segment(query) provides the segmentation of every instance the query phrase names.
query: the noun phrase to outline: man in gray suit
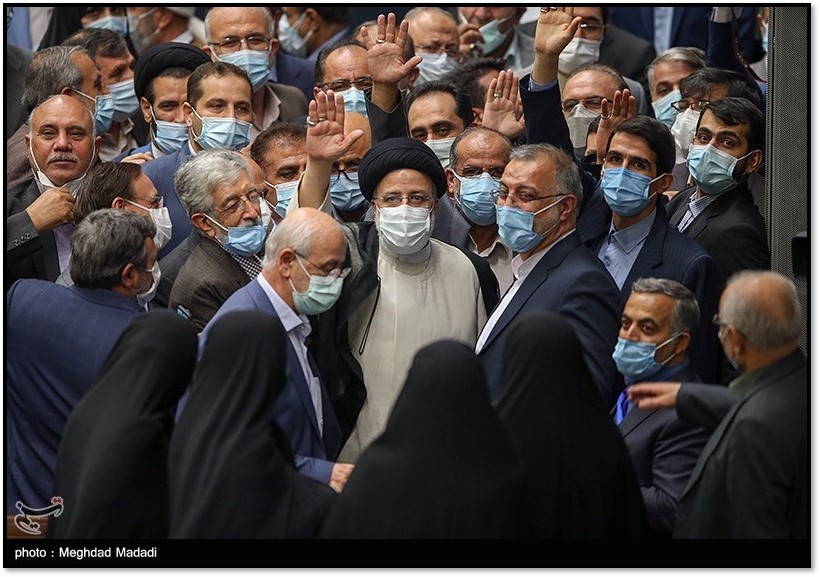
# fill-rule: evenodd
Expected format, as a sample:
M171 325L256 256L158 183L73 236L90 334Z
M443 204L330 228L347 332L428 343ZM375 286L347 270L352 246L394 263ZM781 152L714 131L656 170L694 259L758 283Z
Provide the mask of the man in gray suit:
M725 354L741 374L725 388L687 383L647 383L630 387L629 398L642 409L675 408L679 417L714 430L699 459L681 498L674 534L675 538L733 539L748 538L807 539L809 522L809 407L807 361L798 344L801 327L801 309L794 283L774 271L743 271L732 277L722 295L718 314L714 317Z

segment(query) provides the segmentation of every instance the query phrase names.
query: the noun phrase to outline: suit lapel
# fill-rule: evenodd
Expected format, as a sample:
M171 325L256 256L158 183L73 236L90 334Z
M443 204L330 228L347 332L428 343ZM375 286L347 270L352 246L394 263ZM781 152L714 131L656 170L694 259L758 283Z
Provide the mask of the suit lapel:
M623 436L627 435L654 414L657 410L650 411L638 409L637 406L633 406L628 412L621 423L620 427Z
M708 224L708 220L725 212L737 198L737 188L722 194L695 218L684 233L691 238L695 239L701 234Z
M577 231L573 231L570 235L551 248L531 272L499 318L485 344L485 350L516 316L538 287L548 280L552 270L558 267L572 250L581 244Z

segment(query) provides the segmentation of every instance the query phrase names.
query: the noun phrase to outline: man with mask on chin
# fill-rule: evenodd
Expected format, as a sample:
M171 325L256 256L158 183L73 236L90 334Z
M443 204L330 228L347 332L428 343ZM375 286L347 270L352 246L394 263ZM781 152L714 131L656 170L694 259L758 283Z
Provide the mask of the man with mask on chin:
M756 105L744 98L725 97L706 104L700 116L686 162L694 185L680 191L667 206L671 225L699 243L713 257L724 279L743 269L771 269L771 258L765 224L748 186L749 175L755 172L763 161L765 126L763 115Z
M389 139L373 145L363 158L358 169L360 190L374 210L375 222L344 223L349 255L344 263L353 270L345 280L340 298L331 310L317 318L316 357L335 402L346 442L339 457L352 463L382 431L416 351L438 339L454 339L472 346L486 317L480 281L471 259L461 250L431 238L436 203L446 193L447 183L443 167L431 149L421 142L406 137ZM335 160L361 136L361 131L343 132L344 107L341 97L328 101L328 95L319 92L308 117L308 166L289 210L298 205L319 208L329 214L331 205L328 183Z
M77 98L61 94L49 98L33 109L28 122L29 132L26 136L30 167L34 180L16 185L7 191L7 231L5 267L6 288L18 278L37 278L53 282L68 265L71 236L74 230L73 213L74 195L78 186L98 157L101 141L95 130L93 117Z
M274 35L274 23L272 13L263 6L246 6L242 7L212 7L204 18L208 42L204 49L213 60L233 64L243 69L249 76L253 89L252 107L253 111L253 122L250 135L251 142L271 123L278 120L289 121L303 118L307 111L307 102L300 89L284 84L275 83L269 80L270 71L279 48L279 42Z
M200 332L231 294L255 278L261 271L260 255L265 241L266 231L261 218L261 196L254 182L254 176L245 157L238 152L222 149L202 151L182 165L175 176L175 188L192 224L202 238L179 270L170 293L169 308L188 318Z
M192 224L174 188L174 176L184 161L202 151L215 148L226 148L237 152L249 145L252 116L252 85L245 71L233 64L221 62L209 62L196 68L188 79L186 99L183 109L188 131L187 141L177 152L146 162L143 166L143 171L153 182L168 208L173 224L173 237L160 251L161 259L190 235Z
M530 144L513 149L495 196L499 234L505 245L518 253L512 260L514 282L493 312L480 334L475 349L487 372L490 398L496 400L501 390L507 329L514 319L531 311L549 311L563 315L574 329L584 349L584 357L591 376L601 394L602 401L611 406L620 392L617 375L611 355L617 340L620 296L617 287L604 266L581 240L576 230L576 210L582 187L578 168L570 156L552 145Z

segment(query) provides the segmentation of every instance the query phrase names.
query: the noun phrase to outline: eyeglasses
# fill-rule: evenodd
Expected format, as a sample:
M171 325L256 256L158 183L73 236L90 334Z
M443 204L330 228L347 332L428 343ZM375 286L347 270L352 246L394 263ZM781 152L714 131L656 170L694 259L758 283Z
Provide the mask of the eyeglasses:
M345 279L351 272L351 267L335 268L329 271L327 271L314 263L304 256L294 251L297 257L297 261L302 262L298 259L303 259L313 266L314 268L323 272L325 277ZM310 276L306 270L304 271Z
M567 196L564 194L553 194L538 196L528 193L518 193L512 194L505 190L496 190L491 193L493 200L497 204L506 202L507 198L511 197L518 200L521 204L527 204L537 200L541 200L558 196Z
M604 28L603 24L597 21L592 21L580 24L579 27L581 31L581 36L585 38L596 39L600 37L603 33Z
M343 174L347 180L352 182L353 180L350 175L353 174L357 174L359 169L359 165L355 165L343 169L338 166L333 166L331 174L331 182L336 182Z
M569 99L562 102L562 108L565 113L568 113L580 103L589 110L594 111L599 111L604 97L594 96L593 97L589 97L582 100L573 99Z
M263 51L269 48L270 38L258 34L254 34L243 38L232 36L228 36L217 42L208 42L209 46L218 46L223 53L231 53L239 50L242 43L245 43L248 49L252 50Z
M372 87L373 81L371 77L367 76L365 77L359 77L352 81L347 79L337 79L321 85L323 90L331 89L335 92L340 92L348 90L352 86L353 86L362 91Z
M161 195L156 195L151 198L133 197L133 200L138 201L144 202L149 204L151 208L160 208L164 206L164 197Z
M677 111L681 112L691 107L695 112L701 112L711 101L704 100L694 101L690 103L690 101L685 99L672 103L671 106Z
M468 166L456 172L459 176L467 178L476 178L481 177L484 172L488 173L493 179L500 180L504 172L504 167L499 167L499 166L487 168L474 166Z
M374 197L374 200L379 200L389 207L396 207L401 205L406 200L409 205L413 207L421 207L428 208L434 201L433 197L422 194L414 193L406 196L404 196L397 194L391 194L381 197Z
M246 203L250 203L253 207L258 209L261 196L258 192L252 191L247 194L238 196L229 201L222 207L218 209L219 211L230 214L235 214L244 211L246 207Z
M427 54L438 54L443 52L447 54L448 57L461 61L463 54L461 53L457 44L449 44L445 46L438 44L433 44L429 45L414 45L414 48L418 51Z

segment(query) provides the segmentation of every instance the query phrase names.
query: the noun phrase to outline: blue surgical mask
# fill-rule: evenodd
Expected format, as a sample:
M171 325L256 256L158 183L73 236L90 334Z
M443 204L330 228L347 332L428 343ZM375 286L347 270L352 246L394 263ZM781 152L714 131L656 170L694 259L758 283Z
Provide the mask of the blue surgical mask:
M287 16L283 13L280 18L278 39L283 50L288 53L297 57L304 58L307 54L307 46L306 42L313 32L311 29L303 39L299 34L298 31L307 13L303 12L292 26L289 23Z
M281 216L285 218L288 206L299 184L299 180L295 180L282 183L276 185L272 185L266 181L266 185L276 190L277 200L275 211Z
M434 139L429 139L424 142L434 152L441 163L443 168L448 168L450 161L450 150L455 139L455 137L446 137L448 138Z
M650 200L656 193L649 194L650 184L656 180L622 167L604 169L601 184L605 200L613 212L619 216L628 217L634 216L646 207Z
M263 86L269 77L270 73L269 54L269 50L264 51L254 50L242 50L235 52L218 56L219 60L223 62L233 64L243 69L248 75L251 81L254 93Z
M612 355L619 373L628 378L633 382L640 381L655 374L663 368L677 353L674 353L661 363L655 360L656 351L679 337L680 333L671 337L657 346L652 343L628 340L620 337Z
M681 100L681 95L680 91L676 89L663 97L652 103L652 104L656 119L671 129L677 117L678 111L672 107L672 104Z
M354 86L350 86L348 89L341 92L344 99L344 106L345 112L354 112L359 113L367 117L367 110L365 100L364 92Z
M116 32L120 37L124 38L128 33L128 19L124 16L107 16L94 21L84 26L86 28L92 28L107 29Z
M533 231L534 217L560 203L566 195L563 195L556 201L533 213L517 208L505 205L496 206L496 218L499 229L499 235L506 246L512 250L519 253L530 251L541 242L543 238L559 225L560 219L543 233Z
M514 9L510 15L499 20L494 19L479 28L479 32L481 33L484 40L482 50L484 57L491 53L502 44L509 35L510 31L505 34L499 31L499 26L507 21L516 15L518 9Z
M134 86L134 78L108 85L108 89L113 99L113 107L112 120L120 123L130 117L139 110L139 102L135 93Z
M309 286L303 294L297 291L291 279L289 278L295 307L298 312L305 315L316 315L327 311L337 302L343 287L343 278L309 274L297 255L296 260L309 279Z
M331 201L334 207L339 210L346 211L351 211L360 208L366 201L361 192L359 185L359 177L358 172L352 172L345 175L340 174L332 179L330 186Z
M739 184L733 176L738 162L748 157L750 153L740 158L736 158L718 149L708 143L707 145L691 145L687 159L687 165L691 176L702 192L708 195L717 195Z
M496 222L496 206L491 195L492 192L499 189L500 180L492 177L487 172L483 172L479 177L462 177L454 173L455 178L460 182L460 190L456 193L455 198L465 217L471 222L477 225L486 226Z
M114 107L114 102L111 94L101 95L96 97L92 97L77 89L76 92L88 99L95 101L95 110L94 117L96 135L103 135L107 133L110 128L113 119Z
M188 142L189 128L186 123L177 123L157 120L151 108L151 114L156 126L154 137L154 144L165 154L171 154L179 150Z
M257 254L263 247L266 235L266 231L264 225L260 222L254 225L241 227L225 227L209 216L205 215L209 220L228 233L227 239L219 240L220 244L228 251L241 256L249 257Z
M226 148L237 151L247 146L250 141L250 133L251 123L243 121L233 117L201 117L194 108L193 113L202 121L202 132L198 137L194 132L194 140L205 149Z
M458 62L451 58L444 52L435 54L419 53L415 54L421 57L423 61L418 65L419 73L419 81L426 81L441 80L459 67Z

